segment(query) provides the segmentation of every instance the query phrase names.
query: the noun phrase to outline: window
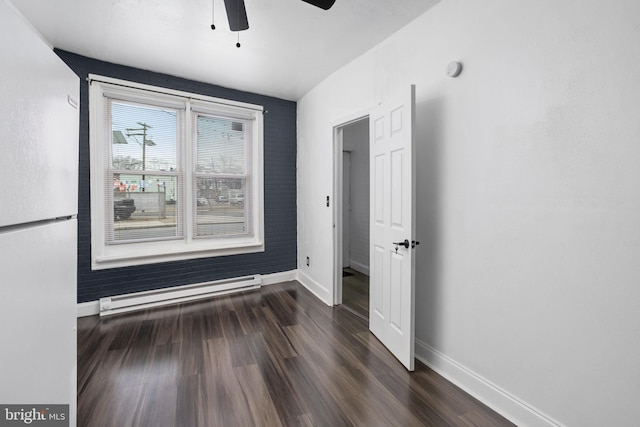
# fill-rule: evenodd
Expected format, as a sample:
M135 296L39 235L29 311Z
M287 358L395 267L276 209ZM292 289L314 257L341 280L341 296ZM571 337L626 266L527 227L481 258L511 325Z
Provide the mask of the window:
M92 268L99 269L177 260L263 251L262 107L258 106L143 85L92 75L90 79L90 108Z

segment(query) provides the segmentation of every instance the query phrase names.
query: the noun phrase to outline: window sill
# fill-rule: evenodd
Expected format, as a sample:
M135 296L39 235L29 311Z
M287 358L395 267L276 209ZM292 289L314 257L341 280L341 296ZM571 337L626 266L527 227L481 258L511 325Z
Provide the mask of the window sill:
M234 239L234 241L222 244L217 243L214 249L210 242L193 241L189 246L182 241L157 242L123 245L115 245L104 248L104 253L92 256L92 270L97 270L144 265L157 263L242 254L265 252L264 242L251 239Z

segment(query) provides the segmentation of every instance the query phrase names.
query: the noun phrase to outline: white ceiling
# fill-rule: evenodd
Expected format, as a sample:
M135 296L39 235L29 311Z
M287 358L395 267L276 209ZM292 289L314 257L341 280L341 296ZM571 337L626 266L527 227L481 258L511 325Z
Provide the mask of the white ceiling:
M245 0L250 29L239 33L242 46L236 49L237 34L229 31L223 0L214 0L216 31L211 30L213 0L11 0L16 7L53 47L98 59L155 71L227 87L293 100L297 100L327 76L369 49L436 4L440 0L338 0L330 10L325 11L299 0Z

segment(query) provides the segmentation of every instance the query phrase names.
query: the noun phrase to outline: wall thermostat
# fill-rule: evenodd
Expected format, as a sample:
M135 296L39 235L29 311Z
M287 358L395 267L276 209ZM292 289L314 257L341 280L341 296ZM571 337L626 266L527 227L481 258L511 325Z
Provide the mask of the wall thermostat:
M450 77L454 78L458 76L461 73L462 69L462 64L459 62L451 61L453 62L450 62L447 68L447 75Z

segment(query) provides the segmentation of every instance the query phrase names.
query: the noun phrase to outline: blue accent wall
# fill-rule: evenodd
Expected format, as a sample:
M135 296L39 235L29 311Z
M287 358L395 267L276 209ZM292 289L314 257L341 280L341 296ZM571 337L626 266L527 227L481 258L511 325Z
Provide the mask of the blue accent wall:
M56 49L57 55L81 78L80 103L78 247L78 302L86 302L108 296L255 274L266 274L296 269L297 260L296 165L296 102L231 89L140 69L105 62ZM267 112L264 117L264 192L265 252L259 253L208 258L131 267L91 271L90 187L88 85L87 78L89 73L215 97L262 105Z

